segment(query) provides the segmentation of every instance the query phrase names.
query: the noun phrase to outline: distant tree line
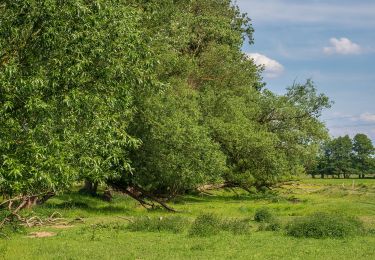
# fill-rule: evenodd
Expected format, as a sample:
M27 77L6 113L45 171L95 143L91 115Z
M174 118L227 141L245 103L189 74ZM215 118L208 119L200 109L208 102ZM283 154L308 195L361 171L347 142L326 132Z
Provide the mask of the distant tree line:
M250 19L229 0L47 0L2 0L0 8L0 193L8 202L5 206L20 208L44 202L51 196L70 189L75 183L86 181L86 188L95 194L99 183L128 194L146 206L151 206L150 200L162 203L166 199L195 190L203 185L220 183L230 187L240 187L244 189L267 187L293 175L304 173L316 157L321 142L328 138L327 130L319 118L323 109L329 108L331 103L325 94L319 93L311 80L290 86L284 95L277 95L266 88L261 76L262 69L241 50L245 41L253 42L253 29Z
M312 171L312 176L319 175L323 178L327 176L338 178L350 178L351 175L356 175L360 178L364 178L367 176L375 177L375 149L371 140L366 134L356 134L352 140L348 135L342 137L338 137L326 142L323 147L322 151L318 158L317 168Z

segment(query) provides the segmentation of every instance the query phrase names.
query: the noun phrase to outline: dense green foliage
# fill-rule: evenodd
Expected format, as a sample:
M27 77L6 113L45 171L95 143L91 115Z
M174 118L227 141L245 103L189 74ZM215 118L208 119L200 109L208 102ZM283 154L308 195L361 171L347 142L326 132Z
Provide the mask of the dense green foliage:
M194 190L203 185L219 182L248 189L254 186L260 188L274 184L286 176L303 173L316 156L318 144L327 137L327 132L319 117L322 110L330 106L329 98L319 93L311 80L288 88L285 95L277 95L266 89L261 77L261 70L241 49L245 40L253 41L251 20L228 0L161 1L127 0L62 1L57 0L39 1L35 0L19 1L4 0L0 6L0 135L0 193L7 197L36 195L40 193L64 191L77 181L86 180L96 183L107 183L141 200L143 196L171 197Z
M135 169L134 174L130 178L131 183L135 183L145 188L150 192L162 195L174 195L183 193L188 190L193 190L197 187L209 183L213 183L219 180L220 174L226 170L224 155L219 150L219 146L210 139L207 128L199 124L201 120L201 115L194 94L188 89L176 89L172 90L167 90L162 94L148 98L142 106L141 113L136 119L132 128L132 133L144 142L141 147L131 155L132 165Z
M375 149L370 138L363 134L357 134L352 140L349 136L339 137L332 139L324 144L322 153L319 157L317 167L313 174L321 174L323 178L326 175L349 178L351 174L358 174L359 178L364 178L366 175L375 173Z
M375 148L370 138L364 134L358 134L354 137L353 142L353 161L354 167L360 178L364 178L366 174L371 174L375 173Z
M292 86L283 97L276 95L265 89L260 77L261 70L242 52L241 48L246 38L252 41L252 27L249 19L228 1L222 0L199 1L133 1L142 7L146 31L152 40L152 48L158 60L157 72L160 81L168 85L167 90L160 96L153 96L151 103L146 103L139 120L135 121L135 135L144 141L143 147L134 153L135 175L138 183L152 191L177 193L220 178L230 186L240 186L244 188L269 186L286 176L303 172L308 163L315 158L319 142L328 136L326 130L318 119L323 108L329 107L330 103L326 96L317 93L312 81ZM177 183L175 176L183 182ZM155 180L152 185L150 179Z
M340 214L315 213L315 214L308 216L302 218L296 221L291 222L287 227L287 234L296 237L304 237L320 239L323 238L343 238L351 236L360 234L363 229L362 223L358 219Z
M127 153L127 149L138 145L139 141L128 135L127 129L132 113L132 93L138 88L147 88L149 65L149 53L138 29L139 17L136 11L120 1L47 1L1 1L0 24L0 97L1 101L0 112L0 166L0 192L5 195L34 194L49 191L59 191L71 185L72 181L85 177L96 180L102 180L109 176L119 175L114 169L120 168L126 171L130 170Z

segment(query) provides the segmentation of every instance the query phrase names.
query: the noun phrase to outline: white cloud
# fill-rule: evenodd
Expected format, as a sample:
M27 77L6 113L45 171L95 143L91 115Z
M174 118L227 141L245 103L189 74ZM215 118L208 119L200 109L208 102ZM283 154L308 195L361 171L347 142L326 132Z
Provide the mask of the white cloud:
M375 114L367 113L363 113L365 114L361 114L359 118L360 118L360 120L367 122L375 122Z
M359 54L363 51L362 50L361 46L353 42L347 38L341 38L339 39L335 38L331 38L330 40L331 46L323 48L324 53L329 54L340 54L344 55L353 54Z
M368 113L363 113L359 115L347 115L340 113L333 113L333 117L332 117L327 120L327 127L329 128L330 132L333 136L342 136L347 134L353 137L357 134L361 133L365 134L371 138L375 145L375 130L374 126L375 118L375 114L370 113L366 112Z
M279 76L283 73L284 69L284 68L279 62L259 53L248 53L247 56L252 59L253 59L255 64L259 66L263 66L264 68L264 73L265 77L271 78L275 78Z

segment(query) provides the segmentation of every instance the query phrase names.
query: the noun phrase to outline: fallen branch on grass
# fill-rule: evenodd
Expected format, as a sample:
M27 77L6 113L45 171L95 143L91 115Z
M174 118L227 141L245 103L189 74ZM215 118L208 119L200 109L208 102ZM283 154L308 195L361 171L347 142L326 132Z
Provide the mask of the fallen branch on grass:
M0 222L0 229L8 223L15 222L13 221L19 222L20 225L30 227L48 225L53 225L60 224L58 225L66 224L66 220L62 218L60 213L54 212L50 217L43 219L37 216L25 217L19 214L22 209L29 208L35 205L40 203L44 203L50 197L54 196L54 193L50 192L33 195L22 195L12 198L8 199L4 201L0 204L0 208L7 208L8 212L4 218Z

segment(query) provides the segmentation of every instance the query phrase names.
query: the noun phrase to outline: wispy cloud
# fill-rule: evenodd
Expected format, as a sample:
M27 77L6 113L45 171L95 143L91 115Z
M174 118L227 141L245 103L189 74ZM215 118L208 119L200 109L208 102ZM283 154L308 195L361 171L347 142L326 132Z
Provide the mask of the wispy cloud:
M339 39L335 38L331 38L330 41L331 46L325 47L323 49L324 53L329 55L334 54L346 55L353 54L359 54L363 51L360 45L353 42L349 39L344 37Z
M375 122L375 114L368 113L365 113L361 114L359 118L361 121L368 122Z
M322 120L326 122L331 134L334 136L340 136L347 135L354 136L359 133L362 133L368 135L372 139L375 145L375 114L366 112L359 115L353 115L334 112L331 117Z
M282 65L277 61L259 53L248 53L247 56L252 59L253 59L255 64L259 66L263 66L264 70L264 76L270 78L275 78L279 76L283 73L284 69L283 65Z

